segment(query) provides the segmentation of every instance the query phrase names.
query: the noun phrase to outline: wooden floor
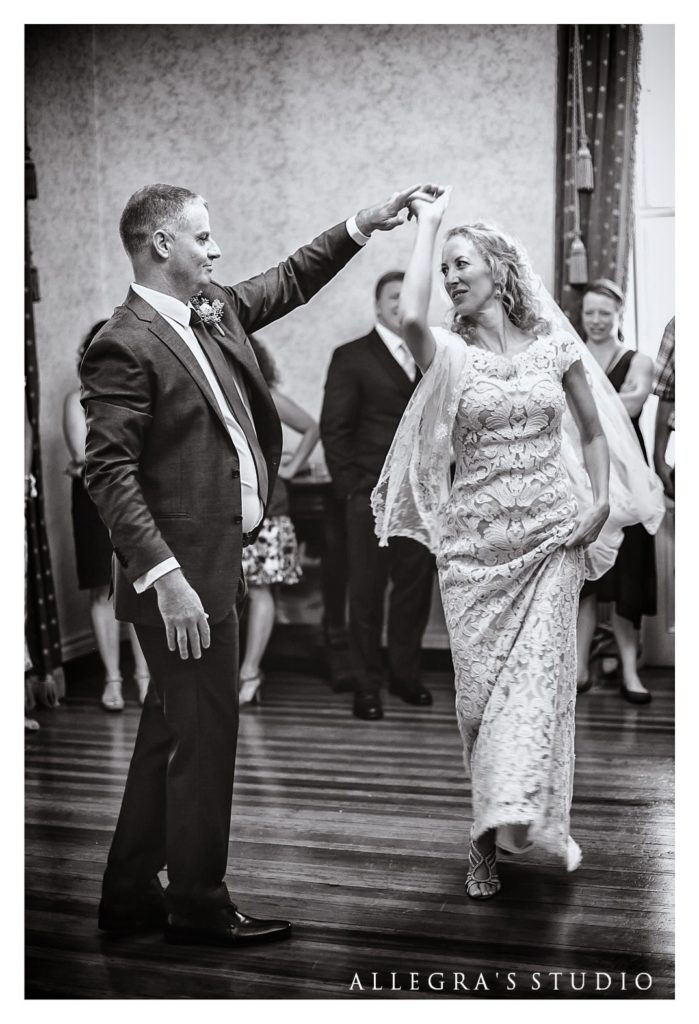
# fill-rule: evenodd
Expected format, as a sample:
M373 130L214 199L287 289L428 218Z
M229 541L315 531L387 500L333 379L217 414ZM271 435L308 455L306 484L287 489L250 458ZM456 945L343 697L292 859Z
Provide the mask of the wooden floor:
M579 698L573 832L584 850L584 865L573 875L550 863L525 859L500 866L504 891L491 902L468 901L463 890L470 790L464 779L450 673L431 672L426 679L435 696L434 706L421 711L385 696L385 720L366 724L350 716L348 695L332 693L323 681L297 672L270 676L263 706L242 714L229 862L229 889L243 909L261 916L282 915L294 921L294 936L287 942L240 951L166 946L156 934L118 940L101 936L94 924L101 876L120 801L140 711L133 700L122 715L104 713L96 699L74 697L58 710L40 712L41 731L27 738L26 990L28 998L394 998L671 998L673 994L673 689L669 673L656 670L643 674L655 697L649 707L631 707L610 687Z

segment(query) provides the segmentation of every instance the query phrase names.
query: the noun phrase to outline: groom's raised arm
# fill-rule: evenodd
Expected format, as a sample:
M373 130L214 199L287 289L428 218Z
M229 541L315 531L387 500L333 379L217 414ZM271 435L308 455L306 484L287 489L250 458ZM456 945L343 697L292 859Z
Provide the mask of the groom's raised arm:
M391 230L403 222L408 199L420 186L415 186L396 193L377 205L360 210L355 216L323 233L275 267L235 286L223 288L231 300L234 310L246 333L253 333L308 301L344 267L360 250L375 230Z

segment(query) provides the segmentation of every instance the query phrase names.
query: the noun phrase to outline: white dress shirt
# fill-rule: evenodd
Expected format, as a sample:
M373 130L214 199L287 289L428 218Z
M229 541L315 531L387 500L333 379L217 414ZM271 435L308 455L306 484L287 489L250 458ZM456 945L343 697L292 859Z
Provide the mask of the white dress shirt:
M375 329L391 354L404 371L411 381L415 382L416 374L416 364L414 359L403 339L392 331L383 324L376 322Z
M190 326L191 307L172 296L132 282L131 288L165 318L187 345L203 371L212 390L239 458L242 512L242 532L251 532L260 522L264 513L264 508L260 499L257 473L253 457L243 430L231 410L211 366ZM179 567L179 561L173 556L151 568L134 582L136 593L142 593L167 573ZM346 223L348 234L359 245L365 245L370 239L357 228L355 218L351 217ZM233 375L233 380L254 425L251 409L246 397Z

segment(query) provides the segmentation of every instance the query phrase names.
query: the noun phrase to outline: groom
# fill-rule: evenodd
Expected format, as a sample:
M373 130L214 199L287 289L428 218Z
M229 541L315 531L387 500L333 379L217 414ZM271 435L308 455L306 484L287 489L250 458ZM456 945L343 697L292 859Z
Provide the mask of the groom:
M138 190L127 203L120 221L120 236L133 267L133 283L126 298L91 344L81 365L82 400L87 416L86 473L88 490L110 532L114 554L115 617L134 624L152 674L104 878L98 925L105 931L125 933L162 926L167 941L236 945L280 939L291 933L289 922L250 918L232 903L225 883L238 719L238 606L245 592L240 549L256 537L278 469L282 441L279 419L247 337L307 301L357 253L374 230L390 230L399 223L413 187L329 229L271 270L229 288L212 281L213 263L222 254L211 233L206 200L187 189L157 183ZM167 865L169 885L163 892L157 874Z

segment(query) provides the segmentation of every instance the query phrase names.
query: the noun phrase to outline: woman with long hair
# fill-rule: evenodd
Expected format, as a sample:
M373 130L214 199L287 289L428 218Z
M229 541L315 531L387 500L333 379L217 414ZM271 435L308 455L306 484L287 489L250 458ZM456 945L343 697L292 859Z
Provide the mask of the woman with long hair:
M472 787L473 819L465 889L472 899L488 899L500 890L495 850L515 854L538 844L574 870L582 854L568 833L572 791L578 594L586 573L599 573L610 561L620 538L619 515L610 516L609 451L583 362L584 347L553 303L543 308L540 289L521 247L499 230L480 222L447 232L440 266L451 308L447 329L428 327L433 250L450 191L429 185L410 205L418 220L415 244L401 294L402 334L424 376L404 414L372 500L382 543L391 535L413 536L436 552L440 587L455 671L456 712ZM612 509L628 490L622 459L615 464ZM648 479L648 520L656 514L654 485ZM612 391L610 417L623 429ZM453 482L449 473L451 448L456 459ZM626 437L623 459L634 441Z

